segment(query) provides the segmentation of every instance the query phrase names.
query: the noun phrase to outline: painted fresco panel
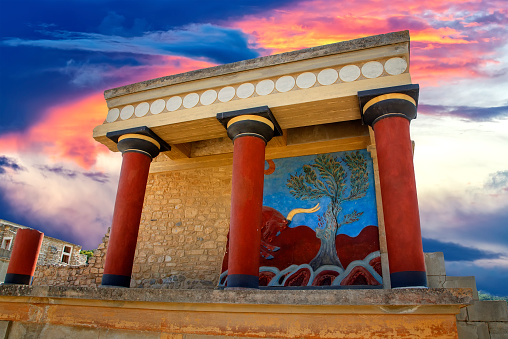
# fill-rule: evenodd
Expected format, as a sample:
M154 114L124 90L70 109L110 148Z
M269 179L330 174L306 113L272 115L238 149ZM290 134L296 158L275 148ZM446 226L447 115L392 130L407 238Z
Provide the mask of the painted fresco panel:
M372 159L366 150L359 150L272 160L267 161L265 168L262 235L260 253L260 285L277 287L284 286L321 286L382 285L377 214ZM227 280L227 251L219 284L224 285Z

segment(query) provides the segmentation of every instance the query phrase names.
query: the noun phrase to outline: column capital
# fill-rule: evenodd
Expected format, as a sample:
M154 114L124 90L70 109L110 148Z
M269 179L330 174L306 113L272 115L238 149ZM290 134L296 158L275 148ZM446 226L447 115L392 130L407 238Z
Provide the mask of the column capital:
M268 106L259 107L220 113L217 114L218 121L226 128L228 135L233 141L237 138L243 136L252 136L261 138L267 143L274 136L282 136L282 131Z
M119 151L123 154L127 152L136 152L145 154L152 159L158 155L162 150L162 152L171 150L171 147L161 138L146 126L142 126L133 128L115 131L106 133L108 138L116 143Z
M419 84L411 84L409 85L398 86L362 91L358 92L359 105L363 123L372 127L377 122L382 119L389 117L397 116L405 118L409 120L416 118L419 93Z

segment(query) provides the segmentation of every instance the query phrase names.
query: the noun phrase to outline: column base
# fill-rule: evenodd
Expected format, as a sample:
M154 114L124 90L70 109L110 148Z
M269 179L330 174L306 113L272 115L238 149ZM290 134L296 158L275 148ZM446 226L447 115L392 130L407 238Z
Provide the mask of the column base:
M110 274L103 274L101 285L104 286L125 287L129 288L130 286L131 277L130 276L126 276Z
M231 274L233 275L228 275L227 280L227 288L233 288L237 287L242 288L259 288L259 276L248 275L242 274Z
M404 271L402 272L396 272L390 274L391 286L393 288L427 288L427 279L425 271Z
M7 273L5 277L4 283L5 285L9 284L13 284L30 285L31 280L33 276L21 274Z

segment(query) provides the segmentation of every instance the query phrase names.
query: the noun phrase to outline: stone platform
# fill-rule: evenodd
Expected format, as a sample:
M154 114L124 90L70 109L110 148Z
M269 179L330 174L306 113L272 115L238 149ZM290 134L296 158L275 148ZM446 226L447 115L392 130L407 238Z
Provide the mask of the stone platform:
M297 338L457 338L456 316L461 308L473 303L472 289L443 289L357 290L280 290L276 291L256 290L195 290L35 287L10 285L0 287L0 338L215 338L224 337Z

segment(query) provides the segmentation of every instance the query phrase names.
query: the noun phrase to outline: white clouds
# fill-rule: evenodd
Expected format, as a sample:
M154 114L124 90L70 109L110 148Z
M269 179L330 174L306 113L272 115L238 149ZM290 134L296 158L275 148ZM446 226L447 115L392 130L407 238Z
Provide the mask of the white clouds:
M21 158L12 157L27 170L9 174L9 180L0 180L0 189L8 199L10 207L31 223L26 225L38 229L51 236L64 238L66 240L80 244L85 248L95 248L110 225L114 204L114 199L118 181L120 158L113 156L109 157L99 156L97 165L89 171L85 172L75 164L71 162L52 163L42 156L25 156ZM109 172L100 172L105 168Z
M248 46L248 36L239 30L217 26L210 24L191 24L176 30L146 32L139 36L126 37L118 35L108 35L96 33L73 32L67 31L56 31L46 32L51 38L32 40L16 38L8 38L2 41L2 44L13 47L20 46L28 46L55 49L110 53L127 53L156 56L167 55L177 55L209 59L221 62L228 62L257 57L258 53L250 50Z

